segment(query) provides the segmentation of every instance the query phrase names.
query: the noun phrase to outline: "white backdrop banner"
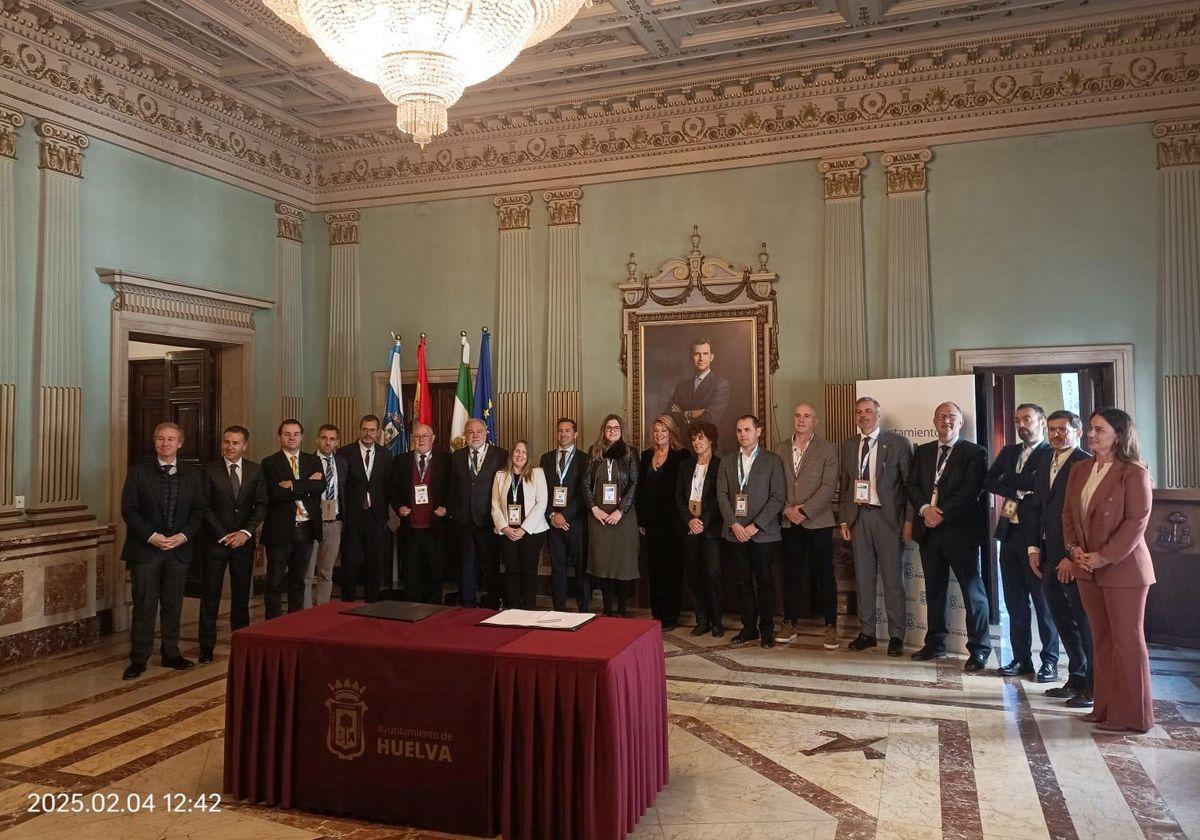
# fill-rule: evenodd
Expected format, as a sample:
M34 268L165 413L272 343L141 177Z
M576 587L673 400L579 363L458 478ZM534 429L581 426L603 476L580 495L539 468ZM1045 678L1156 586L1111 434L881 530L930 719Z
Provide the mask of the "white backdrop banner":
M937 439L932 419L936 408L941 402L952 401L961 406L964 416L962 439L976 442L975 408L975 382L973 375L867 380L856 382L857 397L871 396L880 403L884 428L907 437L914 447ZM910 540L903 554L903 569L907 595L906 645L923 645L927 626L927 605L919 548ZM949 637L946 647L953 652L966 653L965 613L958 583L952 574L947 596ZM879 638L888 638L881 578L877 583L876 625Z

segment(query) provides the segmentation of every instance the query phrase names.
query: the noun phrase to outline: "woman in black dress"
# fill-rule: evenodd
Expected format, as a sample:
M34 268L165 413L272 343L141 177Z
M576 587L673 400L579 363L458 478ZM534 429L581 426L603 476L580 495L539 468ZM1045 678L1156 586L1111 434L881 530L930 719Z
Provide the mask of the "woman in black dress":
M637 497L638 520L642 530L649 584L652 616L659 620L664 631L674 629L678 623L682 583L682 528L676 511L675 494L680 465L686 457L675 421L666 414L654 419L651 430L652 446L641 453Z
M684 461L680 468L676 488L677 515L686 530L682 540L685 573L695 610L696 626L690 635L697 636L710 632L716 638L724 635L722 604L721 558L723 524L716 496L716 480L720 459L715 453L718 434L717 427L705 419L691 424L691 442L694 456Z

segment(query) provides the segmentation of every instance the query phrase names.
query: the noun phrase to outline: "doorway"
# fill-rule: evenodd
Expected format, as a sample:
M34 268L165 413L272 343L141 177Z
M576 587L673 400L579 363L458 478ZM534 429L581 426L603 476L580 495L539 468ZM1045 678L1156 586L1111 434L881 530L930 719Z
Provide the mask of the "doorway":
M179 458L181 463L198 466L215 459L219 452L219 432L220 357L217 349L162 343L165 339L143 340L151 337L138 336L129 341L129 464L154 457L153 430L161 422L174 422L183 429L184 436Z

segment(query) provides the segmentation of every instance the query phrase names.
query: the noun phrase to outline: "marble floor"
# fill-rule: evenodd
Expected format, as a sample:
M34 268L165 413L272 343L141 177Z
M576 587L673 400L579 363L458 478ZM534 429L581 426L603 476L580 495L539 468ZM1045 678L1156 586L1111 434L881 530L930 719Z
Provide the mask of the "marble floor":
M665 642L669 694L671 780L632 836L646 840L806 840L810 838L1010 838L1017 839L1200 838L1200 652L1162 648L1151 650L1158 725L1144 737L1099 734L1029 681L963 674L956 659L928 665L884 657L882 648L863 654L823 651L815 631L775 650L735 649L725 639L691 638L686 626L667 635ZM152 665L141 680L121 682L128 640L112 636L92 646L0 670L0 832L11 838L281 840L323 837L364 839L445 837L436 833L222 801L218 809L168 814L163 807L134 815L30 812L31 794L80 792L85 805L166 793L212 803L222 788L225 641L215 663L179 673ZM183 635L195 637L195 602L189 600Z

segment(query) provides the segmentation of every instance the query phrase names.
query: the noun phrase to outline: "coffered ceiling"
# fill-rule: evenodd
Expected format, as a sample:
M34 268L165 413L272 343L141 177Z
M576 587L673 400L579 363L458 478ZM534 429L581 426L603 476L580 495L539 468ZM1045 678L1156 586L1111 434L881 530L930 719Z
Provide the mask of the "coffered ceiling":
M599 0L553 38L527 50L501 75L470 90L451 112L452 122L485 120L489 114L529 112L559 101L595 100L603 104L665 84L702 85L725 74L742 74L783 63L844 59L857 53L901 50L915 41L967 39L1025 24L1050 27L1105 10L1138 10L1139 0L745 0ZM376 89L332 66L312 43L279 20L257 0L71 0L63 5L123 36L150 59L172 59L187 66L199 82L232 87L245 102L275 114L307 134L322 138L366 131L391 132L395 112Z

